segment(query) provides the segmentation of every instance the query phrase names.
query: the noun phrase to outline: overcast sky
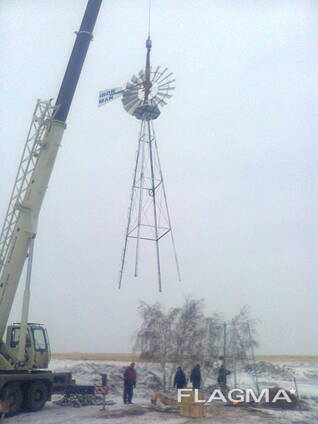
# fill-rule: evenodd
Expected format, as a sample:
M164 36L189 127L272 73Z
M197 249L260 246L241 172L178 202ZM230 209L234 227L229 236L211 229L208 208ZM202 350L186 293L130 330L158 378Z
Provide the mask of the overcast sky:
M251 305L252 315L259 320L260 353L316 354L318 346L317 223L317 8L316 2L293 0L232 1L228 0L152 0L152 64L167 66L176 76L176 92L155 123L156 132L183 283L178 283L170 240L164 238L161 243L163 292L157 290L154 243L142 244L139 279L133 277L133 245L129 247L122 290L117 289L118 277L140 122L126 113L119 101L97 109L98 90L122 86L144 66L148 0L104 0L68 119L68 124L41 212L35 250L30 321L44 323L48 330L53 351L130 352L134 332L139 322L137 307L140 300L152 303L161 302L168 307L181 305L186 294L205 299L207 316L218 311L228 320L245 304ZM74 31L78 30L87 0L2 0L0 4L1 105L0 132L0 221L3 221L36 99L56 98L74 41ZM11 320L19 320L23 285L21 281Z

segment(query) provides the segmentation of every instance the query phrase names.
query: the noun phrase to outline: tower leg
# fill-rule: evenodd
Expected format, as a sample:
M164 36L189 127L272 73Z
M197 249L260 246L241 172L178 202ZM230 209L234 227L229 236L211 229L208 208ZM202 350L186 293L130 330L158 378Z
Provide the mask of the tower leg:
M158 280L159 289L160 293L162 291L161 282L161 277L160 260L159 251L158 228L157 212L156 203L156 194L154 174L154 168L153 153L152 148L153 138L151 134L151 128L150 123L151 122L147 121L148 132L149 152L150 156L151 178L153 202L154 224L155 230L156 254L157 258Z
M172 244L175 260L179 282L181 282L181 277L180 270L176 249L173 233L172 228L170 216L167 199L166 193L162 171L159 155L153 124L152 125L152 131L154 135L154 142L159 166L161 182L162 186L165 204L167 213L169 228L170 228L170 232Z
M145 141L143 137L144 136L141 136L140 143L142 143L141 165L140 174L140 188L139 199L138 212L137 231L136 248L135 269L135 277L139 276L138 275L139 255L139 253L140 235L141 219L143 200L143 190L144 174L145 152ZM142 121L142 126L144 126L145 122L146 121ZM143 134L143 130L142 129L141 134Z
M125 262L129 233L130 226L131 222L132 211L133 207L133 203L135 195L136 178L137 174L138 165L140 156L142 132L143 132L143 123L144 125L143 121L141 124L140 135L138 145L137 155L135 168L134 173L133 180L130 203L128 215L128 220L126 232L123 252L120 272L119 277L119 282L118 287L120 290L121 286L122 280Z

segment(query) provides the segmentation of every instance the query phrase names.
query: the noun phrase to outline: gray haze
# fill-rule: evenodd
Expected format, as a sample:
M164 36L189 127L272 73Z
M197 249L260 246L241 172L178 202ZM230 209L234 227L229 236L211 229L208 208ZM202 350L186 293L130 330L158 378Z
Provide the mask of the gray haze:
M41 213L34 266L30 320L46 324L54 351L95 351L121 352L130 351L134 332L138 323L137 307L139 300L164 303L167 307L181 304L185 295L206 299L206 313L221 312L228 320L245 304L251 304L253 315L259 319L260 353L317 354L317 80L317 4L311 1L285 0L242 1L218 0L153 0L152 15L153 65L165 65L175 74L177 90L155 125L183 281L178 283L169 238L161 243L164 292L159 295L157 288L154 244L143 244L139 279L133 277L133 251L131 243L122 291L117 290L117 284L139 127L139 122L124 111L119 101L97 109L98 90L123 85L144 66L148 5L146 0L104 0L68 120L68 125ZM2 224L36 99L56 97L87 0L1 0L0 7L1 68L0 217ZM11 319L19 321L22 281Z

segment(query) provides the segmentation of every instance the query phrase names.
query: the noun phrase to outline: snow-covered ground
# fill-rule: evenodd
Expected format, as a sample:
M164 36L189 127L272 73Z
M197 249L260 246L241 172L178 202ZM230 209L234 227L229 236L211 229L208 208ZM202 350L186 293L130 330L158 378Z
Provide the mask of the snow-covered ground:
M6 419L6 424L17 424L21 423L36 424L67 424L71 423L88 424L100 423L104 421L109 424L158 424L166 421L170 424L188 424L194 422L211 423L246 424L250 423L259 424L275 423L288 424L318 424L318 362L265 363L260 361L257 366L258 374L258 381L261 387L269 387L276 384L287 389L295 388L293 376L296 376L297 388L300 396L303 401L301 409L295 410L264 409L238 406L226 406L220 402L214 402L206 407L206 417L198 419L191 419L179 416L177 413L157 412L150 409L150 398L153 391L160 390L160 369L157 364L137 363L137 372L138 376L137 387L134 394L134 405L142 406L140 415L128 415L129 409L135 407L122 404L122 373L127 364L123 362L98 361L60 360L53 360L50 367L57 371L71 371L78 384L93 384L100 383L100 373L107 373L109 379L108 384L110 392L107 396L107 400L112 400L116 404L107 407L107 411L114 413L119 413L119 417L106 417L100 406L88 406L76 408L61 406L55 403L57 396L40 411L35 413L23 413ZM238 387L253 387L254 378L242 369L238 374ZM205 386L215 384L216 377L212 372L205 381ZM227 384L232 385L231 377Z

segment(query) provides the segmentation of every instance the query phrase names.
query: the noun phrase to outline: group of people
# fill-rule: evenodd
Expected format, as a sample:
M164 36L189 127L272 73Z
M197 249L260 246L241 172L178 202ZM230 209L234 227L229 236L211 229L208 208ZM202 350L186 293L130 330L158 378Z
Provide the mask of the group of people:
M198 363L192 370L190 376L190 380L193 389L200 389L202 382L200 366ZM222 391L226 390L227 384L227 377L230 373L230 371L226 370L224 363L223 362L218 371L217 381ZM181 367L178 367L174 379L174 388L181 389L187 386L187 380L184 372Z
M136 386L136 376L137 378L134 361L130 366L126 368L123 375L124 383L123 400L125 404L132 404L133 390ZM190 380L193 389L200 389L202 382L200 366L198 363L192 370L190 376ZM186 388L187 383L187 379L185 373L179 365L175 374L174 379L174 387L178 389ZM227 376L231 373L225 368L224 361L218 371L217 381L219 385L222 392L226 391L227 385Z
M200 389L202 380L201 377L201 373L200 366L198 363L192 370L190 376L190 380L192 384L193 389ZM181 389L185 387L186 387L187 383L186 375L185 374L181 367L178 367L174 378L174 385L177 389Z

